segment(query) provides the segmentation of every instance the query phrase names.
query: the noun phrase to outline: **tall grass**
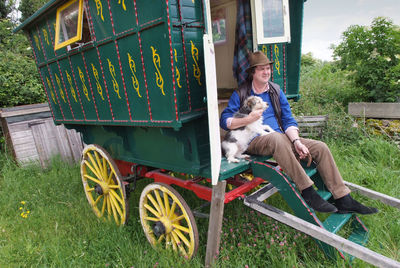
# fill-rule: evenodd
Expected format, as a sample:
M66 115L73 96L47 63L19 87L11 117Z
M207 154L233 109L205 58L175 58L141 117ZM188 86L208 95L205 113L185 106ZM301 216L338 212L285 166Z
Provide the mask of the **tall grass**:
M188 261L171 252L157 251L152 248L146 239L139 221L138 206L140 192L150 180L146 179L139 182L137 188L130 196L130 217L126 226L118 227L111 223L97 219L87 203L82 186L78 166L71 166L55 159L48 169L44 170L36 166L19 167L9 158L2 154L1 158L0 195L0 267L202 267L204 263L208 223L208 219L196 218L200 236L200 245L198 253L192 260ZM235 200L225 206L220 253L215 267L332 267L345 266L343 260L334 261L327 259L311 238L245 207L240 200ZM400 160L398 156L399 151L395 146L381 139L363 139L352 145L344 145L336 140L328 141L339 167L345 179L392 196L399 197ZM368 247L386 256L400 260L400 211L378 202L355 195L360 201L380 208L380 214L360 217L370 229L370 240ZM192 192L178 189L193 210L204 202L194 196ZM285 203L279 195L275 195L268 202L285 210L289 210ZM354 260L353 267L367 267L365 263L359 260ZM26 213L26 217L21 216L22 211Z

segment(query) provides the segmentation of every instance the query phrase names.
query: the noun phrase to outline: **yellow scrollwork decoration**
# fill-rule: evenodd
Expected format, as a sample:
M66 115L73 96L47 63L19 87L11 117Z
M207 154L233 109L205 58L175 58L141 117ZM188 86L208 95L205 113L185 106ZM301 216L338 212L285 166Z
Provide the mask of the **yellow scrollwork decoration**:
M60 95L64 102L65 103L66 103L65 96L61 86L61 83L59 77L58 78L57 74L55 74L56 81L59 89Z
M191 49L192 57L194 61L193 68L193 74L197 81L199 85L202 85L200 79L201 75L201 71L198 65L198 50L194 44L192 40L191 42Z
M125 11L126 11L126 7L124 1L126 0L120 0L118 2L118 4L121 4L121 1L122 1L122 6L124 10Z
M83 91L88 101L90 102L89 93L88 95L88 90L85 83L85 79L84 75L79 66L78 67L79 76L80 78L82 83Z
M113 88L114 90L117 94L118 98L121 99L121 97L119 91L119 86L117 80L116 82L116 78L115 67L114 66L108 58L107 59L109 67L109 70L112 77Z
M156 83L159 88L160 88L163 95L165 95L164 91L163 86L164 83L163 78L160 72L159 68L161 68L160 55L156 53L156 49L152 46L151 46L153 58L153 62L155 67L157 71L158 72L155 72L156 79Z
M99 77L98 72L93 63L91 64L94 77L95 77L97 89L98 92L101 97L101 98L104 102L104 98L102 93L102 89L101 85L99 81Z
M41 48L40 46L38 37L35 35L34 34L34 39L37 47L40 52Z
M77 99L75 90L72 83L72 79L68 72L66 70L65 72L67 77L68 83L69 81L71 93L75 101L76 103L77 101Z
M280 69L279 54L279 47L275 44L274 48L275 56L275 67L279 75L280 75Z
M46 29L42 29L42 31L44 36L45 42L46 40L47 45L50 45L47 31Z
M182 87L180 83L180 73L178 68L176 66L176 78L177 84L179 88L183 88Z
M262 49L261 49L264 54L267 55L267 50L268 52L266 45L262 45Z
M94 0L96 4L97 12L98 17L100 15L101 18L104 23L103 11L103 7L102 4L100 0Z
M55 96L52 90L52 87L50 81L48 77L46 77L47 82L49 89L50 93L54 103L56 103Z
M175 48L174 51L175 62L177 62L177 52Z
M142 97L139 90L139 83L137 78L135 74L136 72L136 68L135 63L133 59L129 53L127 53L128 57L129 66L132 74L131 79L132 77L132 84L135 90L140 98Z
M177 84L179 88L182 88L180 84L180 73L178 68L176 66L176 78ZM177 57L177 52L175 48L174 50L175 62L178 62Z

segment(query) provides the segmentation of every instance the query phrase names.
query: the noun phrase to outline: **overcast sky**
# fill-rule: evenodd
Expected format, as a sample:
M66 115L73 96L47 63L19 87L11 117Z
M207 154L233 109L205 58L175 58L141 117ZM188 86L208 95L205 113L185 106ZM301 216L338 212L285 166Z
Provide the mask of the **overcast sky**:
M351 25L359 25L370 26L374 18L380 16L385 16L391 18L396 25L400 25L400 0L306 0L304 7L303 35L302 54L312 52L313 57L324 60L331 60L332 52L329 48L330 44L339 44L341 39L341 34Z

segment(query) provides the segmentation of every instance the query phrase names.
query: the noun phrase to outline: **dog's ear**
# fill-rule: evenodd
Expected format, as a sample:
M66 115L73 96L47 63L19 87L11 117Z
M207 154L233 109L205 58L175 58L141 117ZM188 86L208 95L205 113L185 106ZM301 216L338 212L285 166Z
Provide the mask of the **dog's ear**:
M249 101L249 99L246 99L244 102L242 107L240 107L239 112L239 113L244 114L248 114L252 111Z

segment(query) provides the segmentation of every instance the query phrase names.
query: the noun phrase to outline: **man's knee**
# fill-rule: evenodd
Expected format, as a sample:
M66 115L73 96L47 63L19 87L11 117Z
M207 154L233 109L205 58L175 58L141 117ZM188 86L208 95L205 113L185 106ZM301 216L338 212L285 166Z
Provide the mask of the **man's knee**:
M278 132L274 132L274 133L269 134L270 143L274 144L276 146L283 146L287 145L289 140L288 139L286 135Z

